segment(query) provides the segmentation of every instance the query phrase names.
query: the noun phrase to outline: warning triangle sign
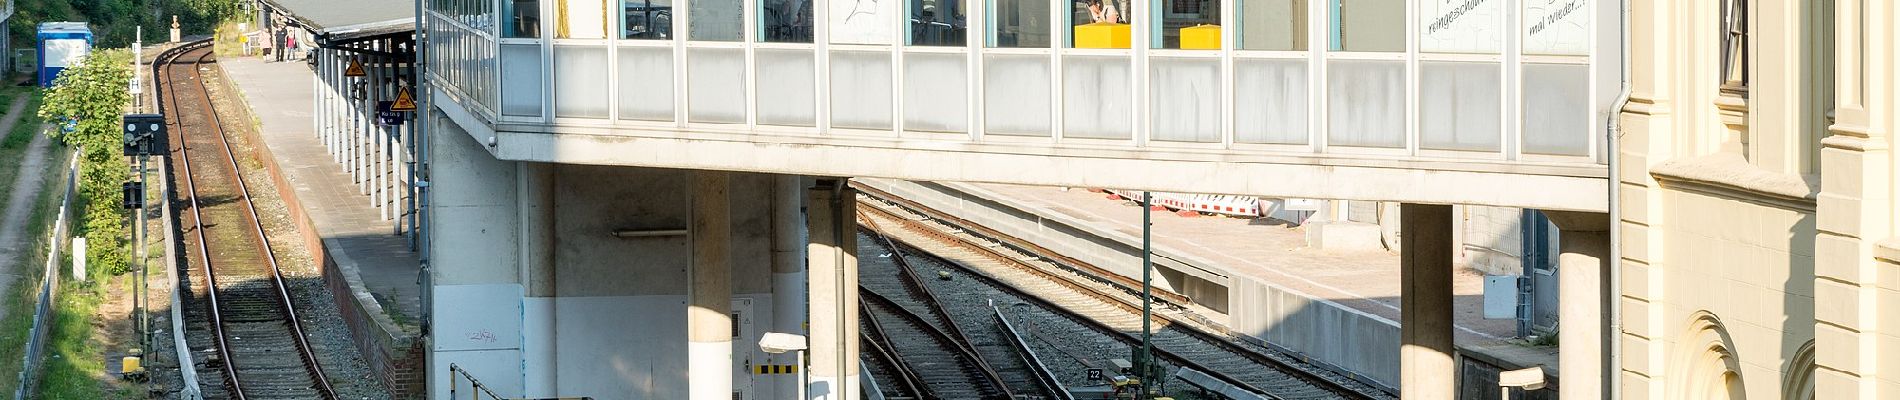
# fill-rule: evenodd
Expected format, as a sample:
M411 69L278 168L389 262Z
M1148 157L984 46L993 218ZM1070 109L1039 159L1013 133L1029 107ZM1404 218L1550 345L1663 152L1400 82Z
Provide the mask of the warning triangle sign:
M409 88L405 87L400 89L397 97L392 104L390 108L391 111L416 111L417 105Z
M366 72L360 60L352 60L350 64L346 67L345 76L352 77L361 77L366 76Z

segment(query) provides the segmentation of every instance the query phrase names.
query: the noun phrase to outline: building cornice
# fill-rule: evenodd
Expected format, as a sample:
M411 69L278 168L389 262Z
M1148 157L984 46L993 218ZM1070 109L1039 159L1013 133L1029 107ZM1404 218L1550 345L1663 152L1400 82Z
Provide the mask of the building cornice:
M1718 153L1699 157L1669 160L1651 167L1650 174L1665 188L1695 192L1713 196L1752 202L1769 206L1800 211L1811 212L1815 211L1819 184L1818 176L1785 174L1763 170L1749 163L1738 155L1727 153Z

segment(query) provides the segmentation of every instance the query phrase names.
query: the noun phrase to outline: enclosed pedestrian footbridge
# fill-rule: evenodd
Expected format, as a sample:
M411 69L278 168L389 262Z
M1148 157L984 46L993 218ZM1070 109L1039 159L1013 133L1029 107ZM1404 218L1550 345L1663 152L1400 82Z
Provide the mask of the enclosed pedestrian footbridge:
M501 160L770 172L794 174L1136 189L1283 197L1475 204L1600 212L1607 209L1606 125L1620 93L1620 43L1614 2L1526 0L1420 1L1388 0L1248 1L988 1L708 0L677 8L667 0L433 0L424 2L430 101L441 127L465 131Z

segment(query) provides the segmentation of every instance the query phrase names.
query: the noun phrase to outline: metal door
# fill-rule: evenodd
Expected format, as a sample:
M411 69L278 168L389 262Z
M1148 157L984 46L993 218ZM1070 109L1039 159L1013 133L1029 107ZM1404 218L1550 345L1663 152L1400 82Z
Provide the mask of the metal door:
M1540 211L1526 210L1523 219L1524 276L1528 281L1526 297L1527 315L1520 316L1520 335L1543 335L1552 333L1557 329L1559 288L1557 266L1558 234L1554 225Z

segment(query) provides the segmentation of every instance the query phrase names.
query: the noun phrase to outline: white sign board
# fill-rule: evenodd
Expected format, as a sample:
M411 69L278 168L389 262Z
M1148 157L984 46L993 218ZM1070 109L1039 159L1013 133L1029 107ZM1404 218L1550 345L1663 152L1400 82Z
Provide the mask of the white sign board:
M1530 55L1590 55L1590 38L1593 21L1593 6L1591 0L1522 0L1523 53Z
M895 21L909 19L898 16L898 0L839 0L830 2L830 42L838 44L869 44L886 45L895 43Z
M87 257L86 246L86 239L83 237L76 237L72 239L73 269L72 268L73 279L83 282L86 276L86 263Z
M51 39L44 42L45 52L45 67L53 67L64 68L77 66L89 53L88 43L82 39Z
M1502 12L1504 0L1416 0L1418 7L1420 51L1450 53L1473 53L1496 54L1502 50L1502 39L1505 34Z

